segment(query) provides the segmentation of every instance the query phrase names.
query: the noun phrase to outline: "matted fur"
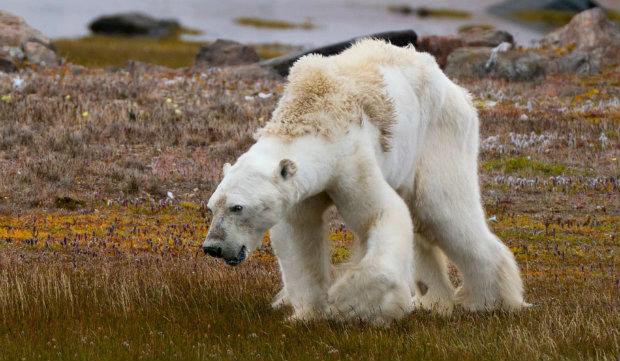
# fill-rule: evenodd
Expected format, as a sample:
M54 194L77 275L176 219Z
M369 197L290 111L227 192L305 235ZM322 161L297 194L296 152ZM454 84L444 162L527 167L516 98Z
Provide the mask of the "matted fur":
M417 61L413 47L401 49L396 55L392 45L380 40L366 39L358 42L337 56L325 57L313 54L300 58L291 69L284 95L273 113L272 118L258 133L259 136L265 134L276 135L287 138L292 138L305 135L315 134L331 137L347 131L352 124L361 125L365 116L378 127L381 133L381 146L386 152L390 147L391 127L395 120L394 109L392 101L385 92L380 67L398 65L413 64Z

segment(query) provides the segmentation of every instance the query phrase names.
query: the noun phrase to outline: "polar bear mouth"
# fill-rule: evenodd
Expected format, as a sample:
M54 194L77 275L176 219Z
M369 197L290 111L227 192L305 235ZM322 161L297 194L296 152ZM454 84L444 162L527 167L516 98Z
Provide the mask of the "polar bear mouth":
M239 264L246 259L246 249L247 251L246 245L242 246L239 252L235 258L225 258L224 260L226 264L231 266L235 266Z

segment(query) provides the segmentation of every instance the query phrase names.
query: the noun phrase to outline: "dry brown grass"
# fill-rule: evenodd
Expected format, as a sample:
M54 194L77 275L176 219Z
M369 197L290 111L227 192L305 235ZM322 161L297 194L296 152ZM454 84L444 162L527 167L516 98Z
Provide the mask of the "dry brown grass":
M256 96L260 92L271 92L279 87L274 81L263 77L263 72L256 68L188 73L181 71L152 72L140 70L138 64L133 71L120 70L112 73L101 70L71 69L65 68L44 73L28 73L21 75L25 84L21 90L14 90L10 76L0 78L0 94L11 93L10 101L0 102L0 167L5 175L0 179L0 209L8 211L13 207L50 207L58 197L71 196L90 204L109 201L138 202L148 199L161 199L169 189L180 195L194 194L197 199L204 199L219 179L221 166L225 159L235 158L251 144L254 129L267 119L275 103L275 96L265 100Z
M267 119L282 89L282 83L252 68L171 71L139 66L113 72L70 67L19 74L25 84L14 89L12 77L0 76L0 328L0 360L87 360L322 359L481 360L583 359L616 360L620 352L620 237L620 74L610 73L597 77L554 77L538 83L508 83L486 79L462 84L473 91L481 116L481 175L485 208L497 221L490 224L514 252L523 270L527 299L536 306L516 314L469 314L459 310L449 319L418 311L389 329L329 323L291 324L284 321L289 310L271 311L268 303L279 287L277 268L269 246L235 269L204 257L198 250L208 222L202 205L220 178L221 164L234 159L252 143L252 131ZM352 237L333 221L334 260L345 259ZM259 92L275 94L266 99L256 96ZM167 199L167 191L174 193L175 200Z

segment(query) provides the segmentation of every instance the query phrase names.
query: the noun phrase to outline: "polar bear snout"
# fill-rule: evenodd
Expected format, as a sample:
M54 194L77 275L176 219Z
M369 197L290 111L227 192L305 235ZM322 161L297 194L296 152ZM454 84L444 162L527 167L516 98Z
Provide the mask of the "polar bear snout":
M221 247L214 245L206 245L208 246L203 246L203 249L205 253L206 254L213 257L217 258L221 258L222 256L222 247Z
M205 254L215 258L223 258L227 265L237 265L244 261L247 255L247 248L244 244L239 247L236 247L232 245L218 239L211 239L207 238L203 244L202 248Z

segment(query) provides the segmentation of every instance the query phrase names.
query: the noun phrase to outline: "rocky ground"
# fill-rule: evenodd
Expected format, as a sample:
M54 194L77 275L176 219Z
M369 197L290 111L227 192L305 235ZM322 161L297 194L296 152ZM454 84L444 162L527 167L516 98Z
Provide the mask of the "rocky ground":
M523 271L527 300L536 306L519 314L470 314L460 311L448 319L418 311L389 330L329 323L293 324L284 321L289 310L273 312L268 303L279 287L278 269L268 242L249 261L234 269L202 256L199 247L209 220L203 205L221 177L222 163L232 161L253 143L253 131L267 121L283 89L285 79L255 64L213 67L209 62L178 69L133 62L117 68L86 68L59 60L38 63L22 39L2 48L12 65L0 73L0 351L0 360L31 359L83 360L312 359L615 359L620 352L620 256L620 71L612 53L620 48L615 30L597 11L590 11L534 49L514 48L508 34L493 31L420 39L419 47L435 53L453 79L472 92L481 117L480 171L483 199L491 227L512 249ZM346 260L353 237L334 216L330 236L334 244L333 262ZM557 65L584 56L573 68ZM450 72L461 59L474 59ZM454 283L458 283L458 271L453 268Z

